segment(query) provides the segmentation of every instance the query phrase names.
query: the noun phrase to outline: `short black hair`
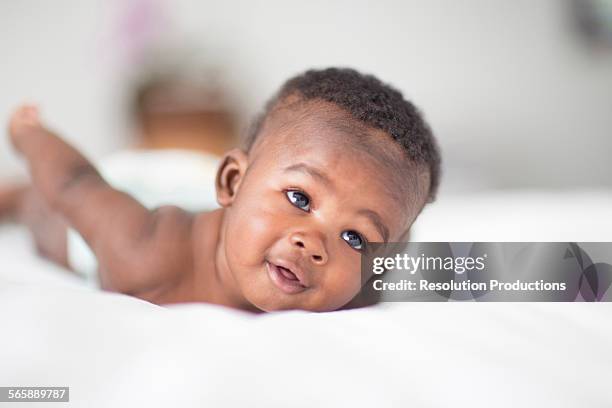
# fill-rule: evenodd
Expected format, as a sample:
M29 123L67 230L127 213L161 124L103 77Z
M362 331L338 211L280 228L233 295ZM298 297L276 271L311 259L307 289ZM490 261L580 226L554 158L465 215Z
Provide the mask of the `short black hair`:
M429 202L434 201L439 184L441 159L438 146L430 128L419 111L412 103L405 99L400 91L371 75L365 75L353 69L347 68L329 68L320 70L309 70L286 81L279 91L266 105L264 111L253 124L247 137L247 149L250 149L261 130L266 116L281 102L287 97L295 95L306 101L321 100L333 103L349 113L354 118L366 125L383 131L391 136L403 149L410 160L419 165L425 166L429 171L430 182L428 197Z

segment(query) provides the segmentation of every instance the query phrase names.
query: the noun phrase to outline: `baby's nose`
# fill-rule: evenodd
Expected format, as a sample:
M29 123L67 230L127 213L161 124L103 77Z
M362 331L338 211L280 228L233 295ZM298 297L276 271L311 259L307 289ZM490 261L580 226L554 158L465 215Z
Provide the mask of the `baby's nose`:
M316 265L323 265L327 263L328 257L323 240L311 234L295 233L290 236L291 244L297 247Z

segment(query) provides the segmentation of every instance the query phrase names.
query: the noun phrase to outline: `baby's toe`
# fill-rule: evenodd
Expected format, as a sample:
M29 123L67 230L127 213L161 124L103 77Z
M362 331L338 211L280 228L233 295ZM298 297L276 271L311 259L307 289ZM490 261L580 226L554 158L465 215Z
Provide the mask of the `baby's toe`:
M23 105L18 108L15 111L11 116L9 123L9 132L12 134L16 134L25 129L40 126L39 115L37 106L32 105Z

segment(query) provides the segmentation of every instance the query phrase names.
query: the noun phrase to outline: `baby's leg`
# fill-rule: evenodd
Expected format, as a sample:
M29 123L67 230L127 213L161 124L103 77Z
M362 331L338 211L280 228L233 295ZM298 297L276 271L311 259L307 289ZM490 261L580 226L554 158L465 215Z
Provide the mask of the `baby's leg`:
M24 224L31 232L37 252L46 258L63 266L67 267L66 237L67 229L66 223L60 215L51 210L39 194L32 186L20 185L0 187L0 220L12 220Z
M22 197L25 192L27 188L24 186L16 186L8 185L6 186L0 186L0 220L15 218L17 215L17 210Z
M38 254L64 267L69 268L67 257L67 224L63 218L58 213L53 211L34 188L30 187L22 194L20 202L18 205L18 221L24 224L31 232L34 242Z

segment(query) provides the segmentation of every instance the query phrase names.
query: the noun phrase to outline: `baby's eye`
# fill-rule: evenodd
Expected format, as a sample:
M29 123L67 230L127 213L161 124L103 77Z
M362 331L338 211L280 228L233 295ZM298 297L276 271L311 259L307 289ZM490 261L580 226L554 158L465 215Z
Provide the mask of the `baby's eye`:
M289 201L295 206L299 208L304 211L310 211L310 199L305 194L298 191L292 190L288 190L290 191L286 191L286 195Z
M345 231L341 234L342 239L346 241L352 249L361 250L365 247L365 241L360 234L351 230Z

